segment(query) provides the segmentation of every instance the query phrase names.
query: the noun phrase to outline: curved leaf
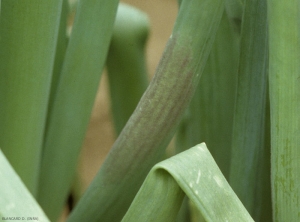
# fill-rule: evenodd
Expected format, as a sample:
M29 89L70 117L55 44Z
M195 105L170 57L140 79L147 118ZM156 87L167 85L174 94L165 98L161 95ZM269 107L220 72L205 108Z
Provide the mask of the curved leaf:
M188 150L157 164L153 167L135 198L127 213L121 222L138 221L174 221L177 215L177 213L183 199L184 193L188 196L202 214L206 221L211 221L215 222L220 221L253 221L253 220L240 201L229 185L206 147L204 142Z
M217 0L210 1L202 0L184 0L182 4L172 33L155 75L146 91L143 95L137 107L112 147L106 159L98 173L86 192L78 203L68 220L73 222L90 221L120 221L127 210L150 169L160 160L178 125L183 113L192 97L206 63L223 11L223 1Z
M107 71L109 82L109 86L111 98L111 106L116 133L118 136L136 107L141 97L148 86L146 61L145 54L145 48L149 33L150 26L148 18L146 14L138 9L126 4L119 4L112 37L109 50L107 57Z

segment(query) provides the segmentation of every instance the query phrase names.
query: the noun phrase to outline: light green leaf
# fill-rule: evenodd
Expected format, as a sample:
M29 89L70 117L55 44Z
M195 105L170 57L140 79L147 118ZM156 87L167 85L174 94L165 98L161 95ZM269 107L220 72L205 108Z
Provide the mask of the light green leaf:
M117 136L121 131L136 107L141 97L148 86L147 71L145 55L145 48L150 26L148 18L146 14L138 9L125 4L120 4L118 10L107 59L107 69L111 99L111 105L115 129Z
M0 198L0 221L11 221L15 220L17 221L26 220L30 217L38 218L38 221L45 222L49 221L48 219L32 195L25 186L8 161L0 149ZM8 220L8 217L13 217L17 219Z
M60 21L60 15L62 7L62 0L45 1L35 0L26 1L10 0L2 0L0 27L1 39L0 46L0 145L3 151L30 191L36 196L37 192L39 170L48 102L56 47L58 33Z
M226 178L228 178L229 174L231 147L231 141L234 111L234 106L236 94L239 47L239 40L238 36L233 30L231 26L226 12L224 11L220 25L210 54L198 87L186 113L182 120L181 126L177 135L180 137L178 142L183 143L185 139L187 144L178 145L186 149L195 145L204 140L207 144L212 155ZM217 139L214 135L218 135Z
M41 165L40 180L38 195L38 200L51 220L56 220L60 213L67 197L71 185L74 178L79 154L88 125L95 97L105 62L110 40L112 34L113 26L118 4L118 0L83 0L78 3L73 29L67 48L64 62L54 97L52 106L49 113L47 131L45 136L45 140Z
M231 147L231 139L233 122L234 102L235 104L238 65L239 47L239 36L233 29L231 25L226 11L224 10L221 22L217 32L216 37L202 76L193 98L182 120L176 136L176 149L182 151L197 144L202 141L206 141L210 151L225 177L228 178L229 174ZM193 209L191 214L195 215ZM217 139L214 135L218 135Z
M209 152L205 144L203 143L155 165L151 170L129 209L121 222L141 221L145 222L150 221L160 222L171 221L175 219L185 193L195 205L207 222L232 221L249 222L253 220L246 210L229 185Z
M52 113L50 112L51 108L53 104L60 76L62 67L63 65L65 55L68 42L67 33L66 34L67 28L67 20L69 13L69 7L68 0L63 0L62 9L60 19L60 23L57 42L56 49L55 59L53 67L53 73L52 77L50 94L48 108L48 112Z

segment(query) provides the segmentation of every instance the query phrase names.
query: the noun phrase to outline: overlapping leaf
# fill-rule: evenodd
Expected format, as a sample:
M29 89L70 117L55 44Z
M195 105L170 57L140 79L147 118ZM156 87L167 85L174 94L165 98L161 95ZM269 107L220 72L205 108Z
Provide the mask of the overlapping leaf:
M185 193L195 205L207 222L232 221L249 222L253 220L246 210L229 185L219 169L204 143L202 143L186 151L157 164L151 170L128 211L121 222L142 221L154 221L159 222L174 221Z

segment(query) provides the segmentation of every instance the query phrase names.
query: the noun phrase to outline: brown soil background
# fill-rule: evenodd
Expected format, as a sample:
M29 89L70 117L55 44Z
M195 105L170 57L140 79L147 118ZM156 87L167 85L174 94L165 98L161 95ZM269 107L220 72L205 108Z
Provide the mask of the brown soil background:
M115 139L114 131L112 123L112 117L110 111L110 104L108 90L107 77L105 73L104 73L101 80L88 129L81 154L78 170L79 179L82 193L88 186L96 174L105 158ZM177 0L123 0L122 2L129 4L145 12L148 16L150 21L151 27L149 39L147 45L147 49L146 53L147 57L147 63L149 74L149 80L153 76L157 65L162 54L167 41L171 33L178 10L177 5Z

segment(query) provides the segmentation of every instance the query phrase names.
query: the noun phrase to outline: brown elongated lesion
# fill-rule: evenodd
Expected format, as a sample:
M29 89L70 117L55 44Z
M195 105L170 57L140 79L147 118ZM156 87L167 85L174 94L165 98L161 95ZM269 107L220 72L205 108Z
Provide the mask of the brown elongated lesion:
M110 158L122 158L123 155L130 150L131 154L130 159L135 159L134 163L127 166L122 161L119 166L115 163L106 169L112 172L116 178L127 173L133 165L141 165L140 163L152 158L155 156L155 152L160 152L153 148L158 144L165 145L165 140L170 137L179 121L181 116L189 101L194 90L195 72L195 67L191 58L191 52L188 47L176 44L176 38L172 37L169 41L164 55L161 60L156 73L150 85L146 91L136 109L114 145L110 153Z
M90 220L97 221L101 220L106 221L120 221L130 204L150 169L156 163L162 158L166 147L174 134L177 126L191 98L202 72L212 45L215 34L223 12L223 3L219 0L204 1L200 0L191 0L183 2L171 37L167 45L166 49L157 69L156 74L140 101L134 112L116 141L96 177L70 216L69 221L75 221ZM206 13L201 13L195 10L196 8ZM84 212L84 219L80 212Z

